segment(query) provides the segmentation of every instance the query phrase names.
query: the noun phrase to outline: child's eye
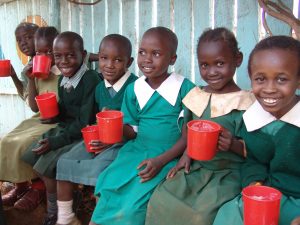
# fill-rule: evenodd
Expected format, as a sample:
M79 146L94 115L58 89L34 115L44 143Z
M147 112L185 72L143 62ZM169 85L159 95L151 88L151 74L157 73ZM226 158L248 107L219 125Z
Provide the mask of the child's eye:
M140 55L145 55L146 54L145 51L141 50L139 50L138 53Z
M217 62L217 66L220 67L224 65L224 62Z
M287 79L283 77L280 77L277 79L278 83L284 83L288 80Z
M257 77L254 79L257 83L261 83L265 80L264 77Z
M203 63L200 65L201 69L206 69L208 66L208 64L204 63Z
M156 57L159 57L161 54L159 52L155 52L152 54Z
M106 60L108 58L105 56L100 56L100 60Z
M114 60L117 62L122 62L122 59L118 58Z

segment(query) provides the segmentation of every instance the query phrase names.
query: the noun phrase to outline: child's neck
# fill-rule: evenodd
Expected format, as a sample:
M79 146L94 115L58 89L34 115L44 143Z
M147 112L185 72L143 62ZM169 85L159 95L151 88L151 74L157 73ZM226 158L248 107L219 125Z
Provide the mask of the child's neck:
M162 75L157 77L149 77L151 78L147 77L146 80L146 81L152 89L156 89L159 88L160 85L168 78L170 74L168 73L166 73Z
M205 92L219 94L224 94L234 92L240 91L241 90L236 84L233 80L232 82L227 83L225 86L220 89L216 89L214 88L209 85L205 86L203 89Z

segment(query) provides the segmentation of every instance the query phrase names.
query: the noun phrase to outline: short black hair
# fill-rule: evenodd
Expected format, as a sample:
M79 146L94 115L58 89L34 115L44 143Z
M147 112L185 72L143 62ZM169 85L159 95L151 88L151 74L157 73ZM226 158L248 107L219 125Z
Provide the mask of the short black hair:
M224 27L220 27L213 29L209 28L204 31L201 35L198 40L197 46L197 50L198 50L201 43L204 42L211 42L222 41L226 42L228 46L232 51L233 55L235 56L240 53L239 46L238 48L238 43L235 36L233 32L228 29Z
M106 40L110 40L118 43L125 49L128 57L130 58L132 53L132 46L130 40L126 37L122 35L118 34L110 34L106 36L101 40L99 47L99 52L102 45Z
M37 39L41 38L45 39L49 41L49 43L53 43L54 39L58 36L59 32L58 31L55 27L51 26L47 27L40 27L36 30L35 35L35 39Z
M55 40L57 41L64 40L69 41L67 42L77 43L80 50L80 51L84 51L84 47L83 38L77 33L70 31L65 31L67 32L63 32L58 35Z
M32 32L34 34L39 27L39 26L33 23L25 22L20 23L18 26L17 26L15 30L15 35L20 29L24 29L24 30Z
M251 51L248 62L248 72L250 76L251 74L251 64L254 54L260 51L267 50L275 49L279 49L294 52L298 57L298 66L299 64L298 74L300 77L300 41L297 40L289 36L282 35L279 35L275 36L271 36L264 39L257 43L253 50Z
M143 36L147 35L151 33L155 33L159 35L163 38L166 38L167 40L168 41L164 44L168 44L171 51L172 55L176 54L177 49L178 45L178 39L176 35L173 31L168 28L160 26L156 27L153 27L149 29L145 32Z

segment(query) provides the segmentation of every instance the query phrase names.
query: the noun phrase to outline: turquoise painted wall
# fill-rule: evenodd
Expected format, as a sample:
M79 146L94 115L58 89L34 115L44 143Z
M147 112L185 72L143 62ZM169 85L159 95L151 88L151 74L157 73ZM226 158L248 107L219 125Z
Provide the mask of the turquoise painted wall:
M23 66L17 54L14 33L15 27L29 16L40 15L48 25L56 26L61 31L71 30L77 32L83 36L86 49L91 52L97 52L100 41L105 35L112 33L119 33L128 37L133 45L133 55L136 60L138 44L143 32L153 26L167 26L176 32L179 41L177 62L172 69L189 78L197 84L203 84L199 74L195 49L198 38L205 28L212 27L224 26L230 29L236 34L240 48L244 55L244 62L237 71L236 81L244 89L250 88L247 72L247 59L252 48L265 35L261 26L260 9L256 0L103 0L97 4L92 6L77 5L64 0L19 0L8 3L0 3L0 45L6 58L11 59L16 71L20 72ZM6 103L0 105L1 112L22 105L23 113L14 117L8 126L4 117L0 114L0 134L8 130L18 122L30 114L23 102L18 99L15 89L10 78L1 78L0 85L0 101ZM284 23L268 16L267 20L274 34L289 34L290 30ZM138 67L134 62L130 69L138 75ZM284 1L291 9L293 6L293 0ZM93 0L85 0L85 2L93 2Z

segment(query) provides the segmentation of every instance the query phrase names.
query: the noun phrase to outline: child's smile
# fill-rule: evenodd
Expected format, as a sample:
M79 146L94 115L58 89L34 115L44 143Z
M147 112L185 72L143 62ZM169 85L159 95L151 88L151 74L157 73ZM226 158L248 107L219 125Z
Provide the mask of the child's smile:
M253 92L259 102L265 110L269 112L277 118L281 118L285 114L299 101L295 93L300 84L300 77L298 73L299 67L298 63L295 60L295 53L288 50L276 49L271 50L265 50L259 51L253 55L253 58L251 64L251 79Z

